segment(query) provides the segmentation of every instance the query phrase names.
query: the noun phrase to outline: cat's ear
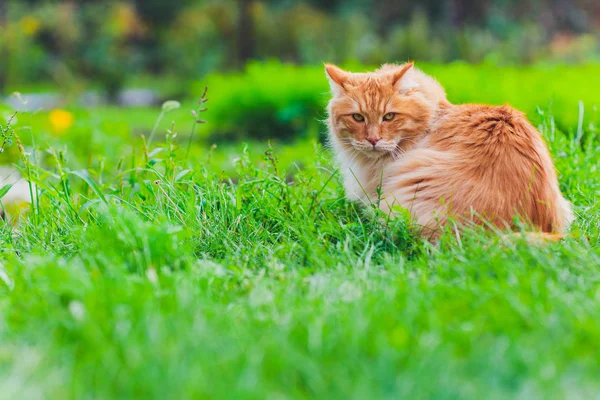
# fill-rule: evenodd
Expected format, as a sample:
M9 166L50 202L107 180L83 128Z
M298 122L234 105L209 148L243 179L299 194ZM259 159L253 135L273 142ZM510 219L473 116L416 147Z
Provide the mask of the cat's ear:
M399 67L396 71L393 72L392 81L393 86L397 88L400 91L409 91L418 87L418 83L410 76L406 74L411 71L414 66L414 62L409 62Z
M347 72L334 65L330 64L325 64L325 71L329 81L332 93L332 94L337 95L341 93L344 89L344 83L346 83L349 77L350 73Z

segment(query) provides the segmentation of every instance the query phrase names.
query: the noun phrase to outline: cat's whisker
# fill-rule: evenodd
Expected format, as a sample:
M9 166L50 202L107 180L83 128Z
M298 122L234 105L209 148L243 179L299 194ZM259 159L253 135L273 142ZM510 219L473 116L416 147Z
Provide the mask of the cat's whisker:
M400 148L397 148L393 150L392 154L392 158L395 160L399 159L400 157L406 153L406 151Z
M358 166L358 157L361 153L357 150L353 150L353 155L349 162L351 169L356 169L354 168Z

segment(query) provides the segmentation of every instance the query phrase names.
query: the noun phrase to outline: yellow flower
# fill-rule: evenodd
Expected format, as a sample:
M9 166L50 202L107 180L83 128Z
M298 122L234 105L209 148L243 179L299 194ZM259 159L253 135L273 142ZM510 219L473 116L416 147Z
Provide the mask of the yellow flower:
M21 28L23 31L27 36L32 36L36 34L39 30L41 25L39 20L37 18L30 16L24 16L20 21Z
M49 116L49 120L55 131L57 133L61 134L73 125L74 121L74 116L70 112L63 110L58 109L52 111Z

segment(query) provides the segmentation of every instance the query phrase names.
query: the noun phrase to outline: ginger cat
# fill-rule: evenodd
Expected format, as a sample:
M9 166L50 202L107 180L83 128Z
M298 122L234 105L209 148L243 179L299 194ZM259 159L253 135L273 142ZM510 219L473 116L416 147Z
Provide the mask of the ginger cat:
M531 224L535 229L552 237L565 232L573 219L571 207L559 190L555 169L547 148L539 132L530 124L522 113L507 106L453 105L447 101L444 89L433 79L409 63L401 65L386 65L371 73L350 73L332 65L325 65L333 96L328 105L330 141L341 167L348 198L374 204L387 211L398 205L407 209L422 228L421 236L436 239L449 218L462 223L490 224L500 228L515 228L515 216Z

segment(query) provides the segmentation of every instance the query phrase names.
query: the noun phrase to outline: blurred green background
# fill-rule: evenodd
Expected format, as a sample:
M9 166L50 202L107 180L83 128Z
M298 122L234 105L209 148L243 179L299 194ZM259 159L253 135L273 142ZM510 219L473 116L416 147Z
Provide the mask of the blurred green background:
M472 63L491 62L498 64L532 63L543 61L576 62L599 60L600 2L593 0L393 0L290 0L270 1L248 0L169 0L92 1L3 0L0 11L0 47L3 61L0 68L0 84L5 91L37 84L57 85L65 90L83 84L98 84L112 94L126 84L132 75L168 76L178 79L194 79L213 71L226 71L243 67L248 60L276 59L297 64L318 64L326 60L339 63L354 62L370 65L395 60L413 59L438 63L462 60Z
M362 71L385 62L415 60L418 66L436 77L446 87L451 102L510 103L523 110L535 121L540 113L551 111L559 128L565 132L581 130L597 122L595 87L600 85L600 3L596 0L397 0L287 0L275 1L243 0L171 0L87 1L4 0L0 5L0 93L3 99L1 114L8 118L14 110L33 112L24 119L42 139L76 144L87 151L104 150L94 148L94 134L103 143L150 133L163 102L174 98L184 106L159 122L157 133L163 136L173 120L186 121L205 85L209 86L209 111L202 117L209 122L196 132L195 143L246 140L323 138L323 107L327 99L327 86L321 69L324 60ZM588 107L581 111L580 100Z

